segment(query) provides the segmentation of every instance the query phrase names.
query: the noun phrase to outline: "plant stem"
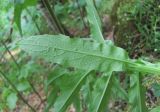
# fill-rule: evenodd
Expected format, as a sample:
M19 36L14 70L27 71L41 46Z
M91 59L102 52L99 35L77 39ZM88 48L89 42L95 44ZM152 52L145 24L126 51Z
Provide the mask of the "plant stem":
M19 70L21 69L19 68L21 68L12 54L5 43L2 41L1 42L3 46L4 46L6 50L9 54L13 60Z
M152 73L156 74L160 74L160 67L157 67L153 65L155 64L151 65L149 65L153 63L151 63L147 65L146 63L146 65L144 64L145 65L134 62L131 62L133 63L130 63L128 69L131 71L137 71L143 73L147 73L154 74Z
M4 56L6 52L7 51L4 51L1 56L0 59L0 63L4 57Z
M27 79L30 85L33 90L37 95L41 101L42 102L43 102L43 98L42 100L41 96L37 91L32 83L29 79Z
M65 34L64 30L57 18L53 11L52 10L51 6L50 5L48 0L41 0L44 6L46 7L52 18L52 21L55 21L56 26L58 31L60 32L58 33Z

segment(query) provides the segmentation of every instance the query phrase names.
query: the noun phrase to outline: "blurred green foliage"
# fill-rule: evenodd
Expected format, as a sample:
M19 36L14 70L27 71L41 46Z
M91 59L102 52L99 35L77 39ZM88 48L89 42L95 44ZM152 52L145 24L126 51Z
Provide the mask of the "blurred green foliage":
M140 54L147 55L147 56L154 52L157 54L159 54L160 52L160 48L158 43L160 42L160 29L159 31L160 21L159 15L160 7L159 9L160 2L157 0L146 0L142 1L138 0L131 0L133 1L127 0L123 0L124 2L119 3L119 7L118 7L116 12L117 14L117 19L116 24L118 28L117 33L117 40L119 45L125 47L123 48L127 48L130 53L139 52ZM126 47L129 46L131 47Z
M50 29L47 21L44 17L43 13L44 7L39 7L40 3L36 0L0 0L0 41L5 43L7 47L11 52L20 67L17 66L17 65L6 49L2 43L0 43L0 70L4 72L7 77L11 80L14 85L16 85L17 89L26 96L34 92L31 81L35 87L39 87L39 85L46 83L49 74L51 79L53 72L58 72L53 70L53 63L47 63L42 60L38 60L34 57L30 57L26 54L18 49L15 44L21 37L25 38L32 35L45 34L54 34L55 32L51 29ZM155 58L159 57L160 52L160 48L159 44L160 40L160 0L94 0L98 13L101 17L104 15L109 15L113 19L111 24L115 26L115 44L124 48L128 51L131 57L137 58L140 56L148 56L153 55L155 60ZM69 32L81 32L79 34L84 33L81 31L85 30L84 23L85 23L88 29L87 11L85 10L86 4L85 0L77 0L80 2L76 2L76 0L66 0L65 2L61 2L64 0L56 0L56 2L49 0L51 5L52 9L61 23ZM19 100L19 96L9 83L0 75L0 112L6 110L12 110L16 107L15 103L22 104ZM159 82L153 83L159 78L152 79L151 84L147 79L148 88L153 89L154 95L158 98L160 97L159 92L160 91ZM116 94L117 93L116 89L112 91ZM119 80L116 80L118 86L119 84ZM88 88L91 86L89 85L83 88ZM82 13L82 16L79 8L80 6ZM85 20L83 24L82 18ZM17 53L13 54L15 50ZM89 84L94 82L90 81ZM148 60L151 60L150 56ZM129 86L126 83L125 86ZM48 86L46 89L50 89ZM48 101L52 103L54 101ZM9 56L11 58L6 58Z

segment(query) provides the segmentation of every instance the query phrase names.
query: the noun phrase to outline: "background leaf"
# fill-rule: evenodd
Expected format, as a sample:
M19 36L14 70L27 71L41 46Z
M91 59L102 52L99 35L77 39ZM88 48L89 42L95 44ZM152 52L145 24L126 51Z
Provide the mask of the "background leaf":
M112 84L112 92L117 96L113 96L116 97L121 98L127 101L129 100L127 92L121 87L121 83L120 82L115 75L117 74L114 74ZM113 95L113 94L112 93L112 95Z
M85 72L81 72L77 71L79 72L71 73L70 75L68 74L64 75L59 79L61 80L56 80L56 84L60 87L60 94L58 98L57 98L55 102L54 107L55 112L65 112L65 111L67 108L72 102L73 100L74 102L74 97L78 95L79 97L79 91L81 87L84 83L84 82L90 71Z
M160 84L158 83L153 83L152 85L154 96L159 97L160 97Z
M86 7L87 13L87 17L90 25L91 33L91 37L97 41L98 42L102 42L103 44L104 40L101 29L101 21L97 12L94 6L93 1L94 0L86 0L87 6Z
M10 109L14 109L16 107L16 103L18 99L16 93L10 93L7 97L7 103Z
M14 0L14 21L17 25L21 35L22 35L21 20L21 15L23 10L29 6L32 6L36 5L37 1L38 0Z
M46 93L48 93L47 98L47 105L45 111L46 112L48 112L50 108L52 108L54 104L60 90L59 86L58 86L54 83L56 83L56 80L60 80L62 76L68 74L69 72L67 69L57 65L57 66L54 67L54 68L48 76L48 81L47 79L45 87L46 89Z
M108 74L108 76L105 76L101 77L97 80L92 93L92 98L90 104L91 104L89 110L89 112L105 112L105 111L107 107L107 105L109 101L111 93L112 81L112 76L113 78L112 74Z
M145 91L141 84L142 84L141 79L142 79L139 73L133 73L135 74L131 74L130 77L130 83L129 98L129 102L131 106L130 111L131 112L147 112L147 109L145 103Z
M149 112L159 112L160 110L160 106L158 106L154 108Z

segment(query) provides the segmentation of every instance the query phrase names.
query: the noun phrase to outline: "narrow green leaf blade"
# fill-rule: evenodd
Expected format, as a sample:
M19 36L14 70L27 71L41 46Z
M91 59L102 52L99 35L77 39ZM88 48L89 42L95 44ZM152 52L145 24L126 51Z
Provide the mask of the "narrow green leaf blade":
M87 76L89 75L90 71L85 72L83 71L79 72L79 71L76 73L65 75L62 76L61 79L56 81L58 86L60 87L60 95L56 100L54 106L54 108L55 112L65 112L65 111L67 108L72 102L73 100L74 102L74 97L78 97L77 96L79 93L79 91L81 87L84 83L86 79Z
M90 103L91 103L90 107L89 108L89 112L105 112L105 111L107 107L107 105L109 101L111 93L112 81L113 76L114 75L110 74L106 77L107 76L104 76L98 79L95 85L94 89L92 93L92 99Z
M63 75L67 75L69 72L67 69L57 65L57 66L54 67L53 71L50 72L48 76L48 78L45 84L46 92L48 93L47 98L47 103L46 107L45 112L48 112L53 106L57 97L58 97L58 92L59 94L60 87L55 84L56 82L56 80L60 80ZM49 89L47 88L51 88L51 90Z
M86 0L87 6L86 7L87 13L87 17L90 25L91 33L91 37L97 41L97 42L101 42L104 43L104 39L102 34L101 25L101 21L97 12L95 8L92 0Z
M23 6L19 4L15 4L14 13L14 21L16 24L19 30L21 35L22 35L21 21L21 15L23 8Z
M46 83L46 86L52 85L52 83L54 83L57 79L62 77L64 74L69 73L69 71L65 68L57 65L57 66L54 67L53 71L50 72L52 73L49 73L48 79Z
M56 101L60 102L59 101L58 99L56 100L57 97L63 97L63 98L59 98L59 99L63 99L64 97L66 98L67 96L66 94L69 93L72 88L74 88L75 84L78 82L78 78L76 78L84 75L85 75L86 72L87 74L87 72L81 70L75 71L71 71L67 69L60 66L56 66L52 72L50 73L46 84L47 88L49 87L53 88L52 89L49 93L47 97L47 103L46 112L48 112L51 108L52 110L52 108L55 103L55 101L58 102ZM68 105L68 104L73 103L76 108L76 109L78 112L81 111L81 106L80 102L81 104L80 95L79 97L80 90L78 93L78 89L77 87L77 92L72 95L73 98L71 98L67 101L66 102L62 108L62 110L65 110ZM65 89L66 87L67 91L63 89ZM82 85L84 84L86 83L82 83ZM87 75L87 79L88 77L88 75L86 74ZM66 95L66 97L64 96L65 95ZM91 76L90 74L89 76ZM57 108L59 108L58 106ZM67 86L68 85L70 86Z
M130 112L147 112L147 109L145 103L145 92L144 87L143 89L141 82L142 84L141 79L142 79L139 73L136 72L136 73L131 74L130 77L130 83L129 98L130 108Z
M60 35L54 35L56 36L48 35L38 35L40 36L35 36L28 38L22 39L19 43L20 47L27 52L34 56L38 56L40 57L56 63L61 64L67 67L73 67L85 70L96 70L104 72L113 71L123 71L125 68L125 64L128 60L129 59L127 53L122 49L113 45L108 45L100 43L98 43L94 41L85 40L81 39L73 39L66 37L68 36Z
M55 102L57 97L58 97L59 87L58 87L54 85L52 85L52 90L50 90L47 96L47 104L45 110L45 112L49 112L49 111L53 106Z

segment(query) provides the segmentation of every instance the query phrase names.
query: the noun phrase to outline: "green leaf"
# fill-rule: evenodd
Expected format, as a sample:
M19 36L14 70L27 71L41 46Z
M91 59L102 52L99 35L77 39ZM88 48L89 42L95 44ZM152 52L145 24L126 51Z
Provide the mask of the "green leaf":
M58 97L59 87L58 87L54 85L52 85L52 89L47 96L47 105L45 109L45 112L49 112L49 110L54 104L57 97Z
M28 89L30 86L28 82L27 81L23 81L21 82L17 85L17 89L20 91L24 91Z
M81 102L82 98L78 95L74 97L73 102L73 106L75 107L76 111L77 112L81 112L82 111Z
M114 73L112 84L112 90L113 92L116 96L117 97L125 100L128 101L128 95L125 90L121 87L121 83L120 82L116 77Z
M153 108L150 112L160 112L160 106L156 106L158 107Z
M56 80L60 80L62 76L67 74L70 72L65 68L61 67L57 65L58 66L55 66L52 72L48 75L48 79L45 86L47 87L44 87L48 89L45 91L48 92L49 92L47 96L47 105L45 111L46 112L48 112L51 107L53 106L58 95L59 89L60 88L56 85L55 84ZM50 92L48 88L51 87L51 88Z
M142 84L141 79L142 79L139 73L135 72L135 73L130 75L130 83L129 98L129 102L131 107L130 108L130 112L147 112L147 109L145 103L145 91L143 86L142 88L141 82Z
M90 107L89 108L89 112L105 112L105 111L107 107L107 105L109 101L111 93L112 81L113 75L111 74L107 75L109 76L104 76L98 79L93 90L92 95L92 99L90 103L91 103Z
M67 108L72 102L73 100L74 102L74 97L78 95L79 93L79 91L81 87L84 83L84 80L85 82L87 76L89 75L90 71L85 72L83 71L77 71L77 72L66 75L64 75L58 80L56 80L56 84L60 87L60 95L56 100L54 106L54 108L55 112L64 112Z
M155 97L160 97L160 84L156 82L157 83L153 83L152 86L153 92Z
M37 1L38 0L14 0L14 21L17 25L21 35L22 35L21 20L21 14L23 10L29 6L33 6L36 5Z
M4 87L2 92L2 96L1 94L2 99L7 99L7 98L12 91L8 88Z
M56 63L61 64L67 67L73 67L85 70L96 70L104 72L117 71L121 71L125 70L125 63L128 63L129 59L127 53L122 49L113 45L108 45L100 43L98 43L94 41L85 40L81 39L71 39L66 36L62 35L57 35L53 36L49 35L41 35L37 36L33 36L29 38L22 39L19 43L20 47L24 50L30 53L31 55L40 57Z
M83 100L82 101L82 107L84 108L88 108L90 103L92 99L91 95L92 96L91 94L95 83L97 78L97 74L95 74L97 73L93 74L88 77L87 78L86 83L81 89L81 93L82 95L81 96Z
M49 74L46 86L53 85L51 84L55 82L55 79L56 81L59 77L60 78L65 74L70 72L65 68L59 66L55 66L52 72Z
M69 70L65 68L60 66L56 66L54 69L49 75L47 82L47 88L50 87L51 87L51 91L49 91L49 95L47 97L47 103L46 112L50 111L49 110L54 104L56 100L56 99L60 93L61 91L64 95L66 91L63 91L64 88L62 87L64 86L63 83L65 84L66 87L66 84L73 83L73 86L70 87L73 87L75 83L78 83L71 80L74 80L74 76L78 81L77 77L80 77L80 75L85 75L82 73L86 73L84 71L78 70L77 72L73 71L69 71ZM76 109L80 110L80 99L79 95L74 95L74 98L72 98L72 102L70 103L73 103L76 108ZM66 103L63 108L65 109L63 110L65 110L69 103ZM67 86L68 91L69 93L70 89ZM61 95L58 97L63 97L65 96ZM65 81L69 81L68 83ZM70 102L69 100L68 102Z
M87 17L90 25L91 33L91 37L97 41L98 42L104 43L104 39L102 34L101 25L101 21L97 12L94 6L93 1L94 0L86 0L87 6L86 7L87 13Z
M138 71L144 73L153 73L159 75L160 75L160 64L156 63L155 64L148 62L145 61L141 59L137 59L139 60L132 60L133 64L129 65L129 68L127 68L133 71Z
M8 95L7 98L7 103L10 109L14 109L16 107L16 103L18 99L16 93L12 93Z
M120 71L124 71L128 70L133 71L138 71L144 73L151 73L160 74L160 65L158 64L154 64L140 60L133 60L129 59L129 58L126 51L121 48L115 46L111 44L99 43L92 41L84 39L80 39L76 38L72 39L67 37L68 36L60 35L37 35L39 36L34 36L20 40L18 44L21 48L29 53L34 56L38 56L52 62L56 63L61 64L67 67L74 67L79 69L88 70L95 70L103 72Z

